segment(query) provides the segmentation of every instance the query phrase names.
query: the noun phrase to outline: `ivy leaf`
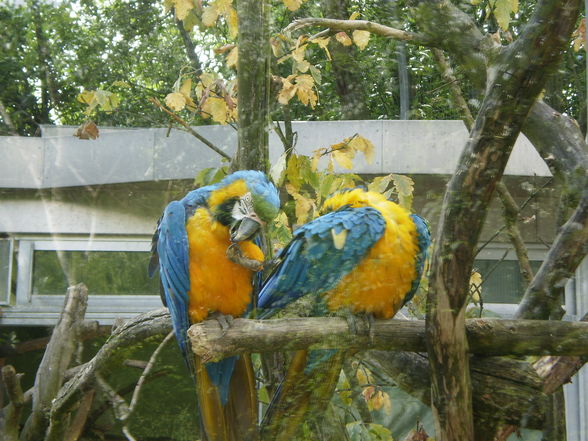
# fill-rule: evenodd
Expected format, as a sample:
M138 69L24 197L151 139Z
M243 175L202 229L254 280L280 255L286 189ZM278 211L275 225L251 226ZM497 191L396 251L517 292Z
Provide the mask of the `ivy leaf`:
M335 36L336 40L344 46L349 46L353 44L351 39L347 34L346 32L342 31L338 32Z
M236 69L237 68L238 58L238 47L236 46L231 49L226 58L226 63L227 67L232 67Z
M361 30L355 30L352 34L353 40L360 50L366 49L364 48L367 47L370 37L370 33L369 31Z
M283 0L284 5L291 11L295 11L299 9L302 4L305 0Z
M359 135L356 135L349 140L347 144L351 148L357 151L364 153L365 158L367 163L369 164L373 163L374 159L375 152L375 148L372 142L365 138Z
M183 94L179 92L173 92L168 94L165 98L165 102L168 107L175 111L180 111L184 109L186 105L186 100Z
M229 31L229 34L230 38L234 39L237 37L238 33L238 16L237 11L233 8L231 7L225 15Z
M472 271L469 283L470 287L470 292L472 301L477 305L479 304L481 299L480 295L482 291L482 277L480 273L476 271Z
M99 130L96 124L92 120L88 120L79 127L73 135L77 137L82 140L90 140L88 139L94 140L99 137Z
M202 105L202 111L210 115L213 120L221 124L226 124L227 118L228 109L226 101L222 98L216 97L209 97Z
M396 174L392 174L392 178L394 183L397 194L398 194L399 204L403 207L410 210L412 205L413 197L414 185L414 181L410 177L403 175Z
M192 0L173 0L173 3L175 10L176 17L180 20L184 20L187 16L189 12L193 9L194 5Z
M328 45L330 41L330 37L320 37L322 38L317 38L310 40L311 43L315 43L319 45L326 53L328 60L332 60L331 54L330 53L328 49Z
M292 75L286 78L281 78L282 82L282 88L278 95L278 102L284 105L288 104L290 100L296 93L296 86L290 81L296 76Z
M393 177L391 173L389 175L377 177L373 179L371 183L368 184L368 190L377 192L384 193L388 187Z
M352 161L353 156L349 155L354 151L347 149L345 150L336 150L332 152L332 155L335 160L342 168L349 169L353 169L353 159Z
M285 151L272 166L269 173L274 183L279 186L281 185L285 176L285 173L287 161L287 154Z
M297 62L300 63L304 61L305 51L307 47L307 44L304 44L299 46L294 50L293 50L291 54L293 59Z
M203 25L207 27L211 27L214 26L218 18L219 14L218 9L212 4L205 7L202 14L202 21Z
M515 13L518 12L518 6L519 8L518 0L493 0L491 4L494 8L493 13L500 28L505 31L509 29L510 19L511 13Z
M295 204L295 215L297 220L297 224L301 225L301 224L305 223L312 211L314 206L314 204L312 200L300 194L292 184L286 184L286 189L289 194L294 198Z
M311 75L305 74L296 76L296 94L299 100L305 105L310 105L313 110L318 100L318 97L314 91L313 87L314 85L314 80Z

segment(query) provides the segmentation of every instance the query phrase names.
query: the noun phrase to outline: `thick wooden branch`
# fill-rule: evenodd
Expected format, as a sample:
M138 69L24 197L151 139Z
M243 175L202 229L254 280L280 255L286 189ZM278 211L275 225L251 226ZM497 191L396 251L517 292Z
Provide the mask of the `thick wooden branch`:
M208 361L216 361L231 355L252 352L270 352L303 349L350 349L355 350L378 349L421 352L426 350L425 321L387 320L376 320L369 333L366 323L359 323L358 333L351 332L346 319L339 317L309 317L266 320L235 319L230 328L223 330L217 320L208 320L191 326L188 332L194 353ZM465 322L470 353L484 355L588 355L588 323L550 321L483 319L470 319Z
M535 429L541 429L544 421L546 401L546 396L543 392L541 380L535 371L525 362L502 357L473 357L471 364L473 395L473 409L475 420L481 424L503 423ZM418 353L381 351L371 350L360 354L362 362L366 363L372 372L387 382L392 382L411 395L427 405L431 405L431 375L427 355Z
M343 31L364 30L380 36L427 46L434 46L434 41L421 34L400 30L369 21L361 20L344 20L324 18L305 18L296 20L284 29L285 32L295 31L306 27L315 26L325 27L332 31Z
M561 229L545 260L539 269L535 277L527 289L515 315L516 318L528 318L545 319L553 315L560 319L562 314L560 303L560 293L568 279L573 276L576 269L588 252L588 190L585 190L583 198L572 216Z
M65 298L64 307L58 322L54 329L42 360L37 371L33 393L32 413L27 420L20 440L27 441L34 441L42 439L49 423L47 416L53 400L61 387L65 373L77 347L80 331L80 325L83 321L87 305L87 288L82 283L68 288Z
M169 313L166 309L162 308L157 310L142 314L116 328L109 339L100 349L94 358L87 363L60 389L51 406L50 420L57 422L67 414L77 403L85 391L93 386L98 373L111 367L113 363L120 362L117 358L121 351L125 350L130 346L137 344L148 338L158 336L163 337L171 331L171 323Z
M467 340L464 325L466 300L475 249L496 184L500 180L514 144L529 111L544 86L547 76L555 67L575 25L580 5L579 0L556 1L546 0L539 2L532 18L517 41L502 50L490 66L486 94L455 173L449 184L445 197L431 265L430 286L428 294L427 335L429 359L432 369L432 408L435 419L437 436L442 441L474 439L473 415Z

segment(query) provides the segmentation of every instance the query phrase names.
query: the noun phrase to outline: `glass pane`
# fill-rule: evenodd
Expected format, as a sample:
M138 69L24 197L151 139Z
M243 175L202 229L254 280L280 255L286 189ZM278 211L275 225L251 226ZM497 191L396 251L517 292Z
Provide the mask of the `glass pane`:
M86 284L90 294L117 294L121 295L152 294L158 294L159 290L157 277L150 279L147 274L147 268L150 256L149 252L77 251L67 251L63 252L51 251L34 251L32 288L33 294L64 294L68 285L82 282Z
M9 240L0 240L0 303L8 303L10 299L11 268L12 256L11 250L12 246L12 242Z
M524 286L518 263L518 261L508 260L501 261L491 260L476 260L474 266L477 271L481 274L483 282L482 287L482 294L484 303L497 303L518 304L524 293ZM541 265L541 261L531 261L531 267L535 273Z

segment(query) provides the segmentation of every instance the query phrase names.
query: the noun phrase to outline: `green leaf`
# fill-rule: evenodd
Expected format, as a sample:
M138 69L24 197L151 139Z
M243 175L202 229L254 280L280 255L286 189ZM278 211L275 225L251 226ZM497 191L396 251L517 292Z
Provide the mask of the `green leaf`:
M394 182L395 188L398 195L399 203L402 207L410 210L412 206L414 187L414 181L410 177L403 175L396 174L392 174L392 178Z
M393 178L393 174L389 174L389 175L377 177L374 178L371 183L368 184L368 190L377 192L384 193L387 189L389 185Z
M278 186L282 185L285 175L287 160L287 154L285 151L272 166L269 172L271 178L274 183Z
M518 0L494 0L492 4L493 4L494 8L493 12L497 22L504 31L508 30L510 22L511 13L516 13L518 10Z

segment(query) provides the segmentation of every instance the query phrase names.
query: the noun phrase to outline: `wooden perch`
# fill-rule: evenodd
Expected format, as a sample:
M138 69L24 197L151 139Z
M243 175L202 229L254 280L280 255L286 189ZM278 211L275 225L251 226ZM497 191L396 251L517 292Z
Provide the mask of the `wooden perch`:
M361 350L374 349L421 352L426 351L424 321L378 320L373 325L371 338L366 323L359 323L358 335L350 332L347 321L340 317L313 317L264 320L235 319L229 329L223 331L216 320L209 320L193 325L188 332L194 352L207 362L246 352L272 352L311 348L341 348ZM471 319L466 321L466 330L470 352L483 355L588 355L588 323L578 322L484 319Z

